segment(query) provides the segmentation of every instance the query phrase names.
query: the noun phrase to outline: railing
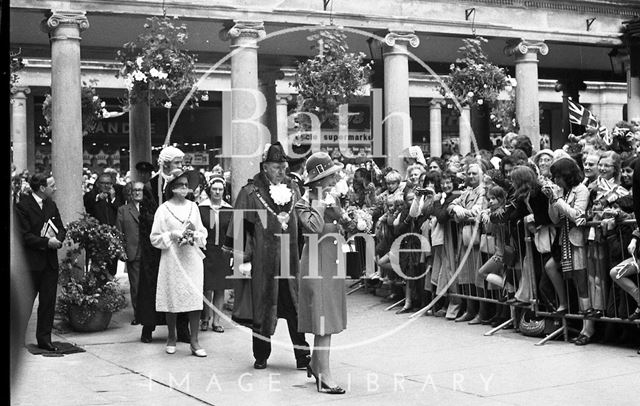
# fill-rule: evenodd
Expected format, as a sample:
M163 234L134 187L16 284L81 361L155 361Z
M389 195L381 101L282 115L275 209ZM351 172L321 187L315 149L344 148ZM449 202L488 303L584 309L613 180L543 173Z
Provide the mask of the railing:
M463 226L468 224L456 224L458 245L456 253L455 273L450 285L457 286L456 293L447 288L426 306L410 317L416 317L431 309L440 297L475 300L502 306L509 306L511 316L507 321L484 334L491 335L511 325L518 329L518 309L528 309L534 311L536 316L559 320L561 324L557 329L535 344L540 346L562 334L567 342L571 328L567 320L577 319L598 322L608 322L640 325L640 320L631 321L626 318L635 308L634 299L611 278L612 269L624 260L633 264L627 249L636 220L617 221L614 231L602 230L602 222L589 222L582 227L586 236L593 229L584 246L586 265L585 270L576 270L570 267L563 272L560 263L556 265L563 278L563 285L567 308L566 313L555 312L560 299L553 289L547 289L548 294L540 290L540 281L547 279L544 266L551 254L540 254L533 241L533 237L522 222L507 225L511 231L511 240L504 242L515 246L516 259L512 266L505 267L503 278L509 278L514 287L516 303L505 303L501 300L503 287L495 287L478 275L478 264L485 264L491 255L480 252L480 244L474 244L470 247L462 244ZM636 286L640 286L640 272L632 272L629 277ZM476 235L482 235L482 226L474 224L474 233L471 240L477 241ZM576 285L576 280L567 278L568 274L578 278L585 278L580 286ZM601 313L585 314L586 309L601 310ZM388 306L387 310L402 304L402 300ZM475 265L464 267L461 259ZM576 299L578 289L582 298L582 304Z

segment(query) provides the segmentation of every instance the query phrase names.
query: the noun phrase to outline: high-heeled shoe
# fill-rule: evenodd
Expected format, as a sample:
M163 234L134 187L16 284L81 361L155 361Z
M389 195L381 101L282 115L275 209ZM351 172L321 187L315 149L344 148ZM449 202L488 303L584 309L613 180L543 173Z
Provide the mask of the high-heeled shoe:
M202 348L196 350L192 347L190 347L192 355L199 357L206 357L207 355L206 351Z
M317 391L322 393L333 394L343 394L347 392L339 386L331 387L322 381L315 373L309 365L307 365L307 377L314 377L316 384Z

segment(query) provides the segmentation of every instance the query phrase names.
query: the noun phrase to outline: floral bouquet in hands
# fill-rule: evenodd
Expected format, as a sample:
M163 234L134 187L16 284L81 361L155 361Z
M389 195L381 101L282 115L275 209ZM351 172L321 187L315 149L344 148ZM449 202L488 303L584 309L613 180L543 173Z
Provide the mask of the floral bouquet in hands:
M187 223L183 232L181 236L178 241L178 244L181 246L187 244L191 245L192 247L194 244L194 237L195 225L189 221L187 221Z
M352 234L360 232L366 233L370 232L373 226L372 216L370 212L365 209L361 209L356 206L348 206L345 211L350 220L345 226L348 234Z

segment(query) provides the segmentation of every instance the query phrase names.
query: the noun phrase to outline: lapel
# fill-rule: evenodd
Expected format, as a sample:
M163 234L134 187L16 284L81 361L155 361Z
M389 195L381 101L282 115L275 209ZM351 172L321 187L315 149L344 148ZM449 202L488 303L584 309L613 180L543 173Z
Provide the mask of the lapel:
M43 222L46 220L45 213L47 206L47 199L43 200L43 205L42 210L35 199L32 195L28 195L28 198L25 197L24 200L25 204L27 204L29 208L33 213L36 218Z
M137 224L139 220L139 212L136 208L134 203L132 202L128 204L128 209L132 217Z

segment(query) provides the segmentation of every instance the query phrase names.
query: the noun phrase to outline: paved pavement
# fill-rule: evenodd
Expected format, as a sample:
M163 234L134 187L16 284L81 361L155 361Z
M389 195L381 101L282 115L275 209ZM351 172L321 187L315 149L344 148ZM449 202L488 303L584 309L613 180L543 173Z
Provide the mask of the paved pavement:
M33 356L24 349L11 393L11 405L172 405L374 405L637 405L640 385L640 357L634 349L594 344L581 347L557 341L538 347L533 345L537 341L509 330L486 338L487 327L449 322L441 318L423 317L412 319L383 309L388 305L375 296L359 291L348 297L348 329L333 337L331 359L335 378L348 392L344 395L318 394L312 379L296 369L285 321L280 320L274 339L284 345L275 345L266 370L253 370L250 332L229 322L222 323L227 330L222 334L211 332L201 333L201 345L210 353L206 359L191 356L188 345L179 343L176 355L167 355L164 351L167 327L159 326L150 345L139 342L141 326L130 326L131 308L115 314L108 330L97 333L77 333L58 330L52 340L75 343L87 352L55 357ZM27 332L27 343L34 342L36 317L31 318Z

